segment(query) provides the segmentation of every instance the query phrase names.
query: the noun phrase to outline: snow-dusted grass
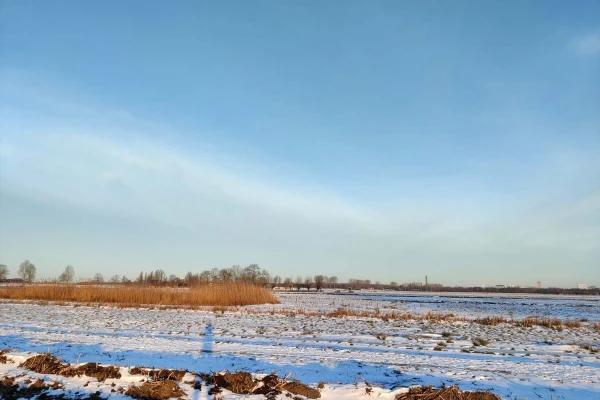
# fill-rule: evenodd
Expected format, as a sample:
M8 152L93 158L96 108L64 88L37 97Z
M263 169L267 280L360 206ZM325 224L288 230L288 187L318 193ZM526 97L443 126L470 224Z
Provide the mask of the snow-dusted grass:
M600 316L583 306L585 318L580 327L563 325L562 329L537 325L525 326L507 323L485 325L462 320L389 320L358 315L333 317L324 315L341 307L359 312L392 311L425 315L429 312L445 313L444 303L406 303L395 301L366 299L361 295L305 294L279 293L281 304L240 307L237 311L185 310L179 309L163 310L0 303L0 348L12 348L10 355L49 351L70 363L99 362L112 365L183 369L198 372L238 370L267 374L276 371L281 377L289 374L307 384L327 383L322 398L354 398L366 395L364 382L380 388L376 392L385 398L410 385L433 384L459 385L463 390L490 389L506 398L583 399L600 399L600 331L594 328ZM477 299L467 299L461 316L483 317L477 309L470 308ZM536 315L526 305L520 305L516 313L521 316ZM571 310L557 314L575 321L574 305ZM553 309L560 309L560 297L551 300ZM16 368L0 365L0 374L9 372ZM456 298L451 307L455 309L460 299ZM594 299L582 298L584 304Z

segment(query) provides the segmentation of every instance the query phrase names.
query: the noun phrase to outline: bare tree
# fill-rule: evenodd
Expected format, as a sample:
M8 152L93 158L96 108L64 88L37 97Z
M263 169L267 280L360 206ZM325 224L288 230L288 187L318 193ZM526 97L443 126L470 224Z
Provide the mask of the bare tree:
M278 276L273 277L271 283L271 288L273 289L280 286L282 281L280 276L276 275Z
M258 283L257 281L261 275L261 271L259 265L257 264L250 264L250 265L244 268L242 272L242 279L245 281L253 283Z
M328 284L329 284L331 288L336 288L338 281L338 277L336 276L332 276L328 278Z
M96 273L93 278L93 282L99 283L103 283L104 282L104 278L102 274L100 273Z
M316 275L314 278L315 287L317 291L319 291L321 290L326 279L327 278L323 275Z
M35 265L30 262L29 260L25 260L25 261L21 263L19 267L18 274L23 280L27 282L31 282L35 280L36 270L36 269Z
M310 291L310 289L312 286L313 282L312 277L306 277L304 283L305 288L306 286L307 291Z
M289 276L287 279L286 277L283 283L283 284L286 289L286 290L290 290L293 286L293 283L291 278Z
M9 270L7 266L2 264L0 264L0 281L6 280L9 274Z
M233 268L224 268L219 271L219 280L223 282L230 282L234 280L234 273L232 269Z
M233 265L230 269L233 281L237 281L241 279L242 277L242 269L239 265L235 264L237 265Z
M123 283L128 283L132 282L125 276L122 276L121 281Z
M69 283L73 282L75 276L75 272L74 268L70 265L66 265L65 269L59 276L59 280L60 282Z
M155 270L153 276L153 280L157 282L159 284L161 284L167 280L167 276L164 270L160 269L156 269L158 270Z
M119 283L117 282L121 281L121 277L118 275L117 274L113 275L110 279L110 282L114 284Z
M299 275L296 277L295 286L298 292L299 291L300 291L301 286L302 288L303 282L302 277Z
M211 279L211 275L210 271L203 271L199 276L199 283L209 283Z
M219 282L220 280L220 270L216 267L209 271L210 273L210 281L213 282Z

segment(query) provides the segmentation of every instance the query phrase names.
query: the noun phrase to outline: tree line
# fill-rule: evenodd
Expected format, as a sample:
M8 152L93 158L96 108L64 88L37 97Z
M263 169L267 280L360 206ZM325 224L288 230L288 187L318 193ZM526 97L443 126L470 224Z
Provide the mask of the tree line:
M182 279L174 274L168 275L164 270L158 269L146 272L142 271L133 281L125 276L115 275L106 280L101 273L97 273L90 279L80 279L79 283L88 283L99 284L108 282L112 284L128 284L158 286L171 286L186 287L212 283L245 282L272 288L281 288L289 291L333 289L346 290L359 290L363 289L438 292L510 293L567 294L600 295L600 288L583 289L565 288L483 287L446 286L438 283L429 283L415 282L399 284L393 281L388 284L383 284L378 281L374 282L368 279L359 279L351 278L346 282L339 282L337 276L327 276L323 275L287 277L283 278L278 275L273 276L257 264L251 264L245 267L238 265L220 269L216 268L198 273L187 272ZM21 281L29 283L35 281L37 270L35 265L28 260L24 260L18 267L17 274ZM71 283L75 282L75 268L68 264L58 278L49 280L50 282ZM6 281L9 275L9 269L6 265L0 264L0 281Z

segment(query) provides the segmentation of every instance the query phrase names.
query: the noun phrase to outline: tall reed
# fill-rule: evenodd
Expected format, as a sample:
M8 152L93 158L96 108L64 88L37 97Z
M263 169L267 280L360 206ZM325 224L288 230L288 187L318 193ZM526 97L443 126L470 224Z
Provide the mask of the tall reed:
M0 288L0 298L15 300L41 300L59 302L98 303L114 304L124 306L160 305L197 307L198 306L240 306L256 304L276 304L280 301L268 290L248 283L207 284L191 288L166 288L131 286L86 286L53 284L47 285L31 285Z

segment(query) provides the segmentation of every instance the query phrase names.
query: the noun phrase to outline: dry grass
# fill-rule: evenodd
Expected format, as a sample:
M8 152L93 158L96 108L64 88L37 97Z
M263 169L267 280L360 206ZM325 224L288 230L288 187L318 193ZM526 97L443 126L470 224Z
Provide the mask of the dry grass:
M542 317L544 318L534 317L529 317L518 321L515 321L514 324L521 327L527 327L540 326L548 328L562 328L563 323L560 319L554 318L550 318Z
M480 317L476 318L472 321L476 323L476 324L494 326L503 323L508 323L512 321L509 321L505 318L501 316L487 316L485 317Z
M430 312L422 315L418 314L402 313L394 311L388 312L384 312L377 308L371 311L367 310L355 310L344 307L340 307L330 311L323 312L303 310L287 310L283 309L279 310L272 309L267 312L271 315L279 315L313 317L344 318L350 317L380 319L384 321L422 321L438 323L446 322L455 323L453 322L472 323L480 325L494 326L501 324L506 324L521 327L532 327L539 326L560 331L565 327L572 329L577 329L585 327L579 320L564 320L553 318L530 317L522 319L508 319L502 316L489 316L473 318L463 317L452 314L446 314ZM244 310L243 312L249 314L264 314L264 311L256 310ZM585 326L600 331L600 323L594 323Z
M201 306L240 306L256 304L276 304L280 302L270 291L250 284L240 283L206 285L187 289L164 288L129 286L104 287L100 286L52 285L32 285L16 287L9 287L0 289L0 298L15 300L32 300L51 301L57 304L66 304L66 302L112 304L127 307L135 307L153 305L186 306L193 308Z

